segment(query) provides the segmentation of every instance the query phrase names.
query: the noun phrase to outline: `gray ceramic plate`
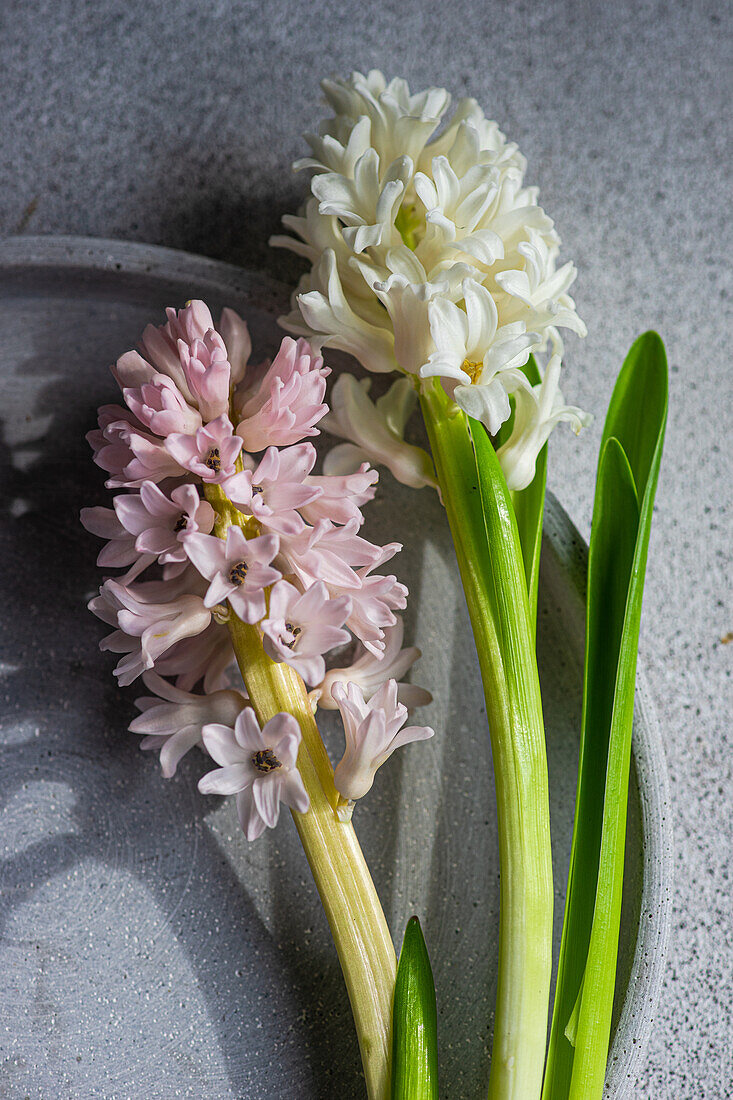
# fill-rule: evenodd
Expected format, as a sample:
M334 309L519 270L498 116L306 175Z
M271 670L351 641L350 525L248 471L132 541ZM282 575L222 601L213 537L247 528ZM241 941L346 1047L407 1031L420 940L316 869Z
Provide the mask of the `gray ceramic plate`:
M260 355L273 351L285 289L245 271L181 253L117 242L23 237L0 244L0 412L3 421L2 634L2 850L0 854L0 1093L3 1097L84 1098L350 1098L364 1095L347 999L319 904L290 819L252 847L238 834L232 805L196 793L203 758L187 760L175 780L166 782L126 729L136 692L116 690L109 657L95 648L102 631L83 605L98 582L95 543L78 525L79 508L105 499L84 439L98 405L115 398L107 366L165 306L201 296L216 310L228 303L246 314ZM405 541L399 572L412 591L407 631L424 649L415 678L431 688L436 700L424 717L439 732L431 743L410 747L393 760L356 816L356 825L398 944L407 918L419 912L432 954L440 1007L443 1095L470 1100L485 1093L495 990L498 875L491 765L479 676L447 526L435 496L405 489L387 476L368 523L372 535ZM657 724L641 676L635 730L617 1011L607 1093L617 1099L630 1094L642 1059L660 986L669 913L670 849L665 766ZM544 543L539 645L548 738L559 940L572 820L581 694L585 547L556 500L549 500ZM325 723L336 752L337 727Z

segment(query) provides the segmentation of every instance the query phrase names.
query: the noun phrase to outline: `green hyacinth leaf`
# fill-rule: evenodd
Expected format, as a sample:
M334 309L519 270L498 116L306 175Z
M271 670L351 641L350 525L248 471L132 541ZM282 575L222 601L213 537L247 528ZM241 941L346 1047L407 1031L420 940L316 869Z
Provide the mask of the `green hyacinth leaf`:
M596 485L588 570L584 694L577 798L567 895L543 1100L598 1100L602 1095L609 1045L619 937L636 668L643 588L655 493L660 467L667 410L667 365L663 343L655 333L646 333L635 342L623 366L613 392L603 434Z
M438 1100L437 1013L434 980L427 950L418 918L413 916L407 923L397 971L394 1000L393 1023L392 1100Z

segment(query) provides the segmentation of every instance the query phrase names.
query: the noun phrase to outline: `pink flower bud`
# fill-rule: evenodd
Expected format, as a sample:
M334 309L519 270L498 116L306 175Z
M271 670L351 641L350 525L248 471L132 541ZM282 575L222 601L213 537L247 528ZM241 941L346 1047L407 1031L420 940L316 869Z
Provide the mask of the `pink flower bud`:
M364 796L371 789L376 771L396 749L408 743L433 737L434 732L431 728L414 726L401 729L408 716L407 708L398 702L396 681L390 679L366 702L361 689L355 683L333 684L332 693L338 705L343 720L346 743L345 755L335 769L334 780L337 790L346 799L355 800Z
M179 339L178 351L187 384L204 421L211 421L228 412L231 369L227 356L227 349L221 336L211 328L202 339L196 340L190 345Z
M174 432L193 433L202 425L201 414L188 404L176 385L168 376L161 374L154 374L150 381L137 388L123 388L123 396L128 407L137 419L157 435L165 437Z
M325 380L331 370L323 366L322 357L313 355L307 341L285 337L277 354L254 393L246 393L240 409L241 420L236 429L248 451L257 452L270 445L287 446L298 442L305 437L319 434L315 424L327 413L327 405L323 403L326 385Z

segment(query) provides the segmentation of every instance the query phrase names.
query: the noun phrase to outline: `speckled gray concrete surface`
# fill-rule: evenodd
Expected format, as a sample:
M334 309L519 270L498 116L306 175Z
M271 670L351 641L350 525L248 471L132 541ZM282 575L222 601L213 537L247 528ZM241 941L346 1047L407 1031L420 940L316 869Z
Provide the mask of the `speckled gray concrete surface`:
M521 145L543 198L580 270L575 294L590 335L569 347L566 393L602 416L614 373L634 335L653 325L667 341L672 371L670 421L651 552L641 653L667 736L676 833L676 895L672 948L662 1004L637 1096L711 1099L732 1095L730 870L732 838L730 675L733 646L721 642L733 628L730 603L731 389L729 372L730 280L730 115L729 15L723 3L497 3L332 3L173 3L4 0L0 12L0 229L5 233L72 233L146 240L214 255L287 277L294 269L265 246L279 213L295 206L304 185L289 173L289 161L303 149L298 135L318 118L318 76L376 64L417 84L442 83L458 94L470 91ZM580 441L558 432L553 445L550 483L583 533L587 534L599 424Z

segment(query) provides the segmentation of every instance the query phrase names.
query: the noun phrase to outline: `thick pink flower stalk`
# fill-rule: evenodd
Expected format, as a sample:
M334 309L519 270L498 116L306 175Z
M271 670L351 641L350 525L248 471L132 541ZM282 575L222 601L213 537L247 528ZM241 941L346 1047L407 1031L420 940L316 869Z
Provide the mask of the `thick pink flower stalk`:
M201 780L201 791L236 795L242 828L250 840L277 822L281 801L302 814L310 804L297 767L300 730L293 716L282 712L260 726L248 702L228 628L234 620L255 629L268 660L289 665L309 686L313 703L343 710L347 736L346 754L335 772L345 802L370 787L375 769L400 744L432 735L426 726L400 731L410 707L430 700L428 693L398 681L420 654L402 646L402 622L395 613L406 606L407 588L379 569L400 550L399 544L376 545L362 536L363 506L374 496L377 473L365 462L353 474L315 475L316 451L310 441L328 409L324 399L328 370L304 340L285 339L271 364L249 365L251 345L245 322L231 310L224 310L217 330L205 303L193 301L180 311L168 310L164 326L147 326L138 351L127 351L112 368L125 404L100 408L99 427L88 436L97 464L108 473L107 487L118 490L111 508L84 508L81 519L88 530L106 540L97 564L127 572L104 583L89 608L113 629L100 645L121 656L114 674L123 686L142 676L151 694L137 701L142 713L129 727L144 736L143 748L159 750L164 776L173 775L183 755L197 745L220 766ZM352 663L327 672L328 655L356 638L359 648Z

